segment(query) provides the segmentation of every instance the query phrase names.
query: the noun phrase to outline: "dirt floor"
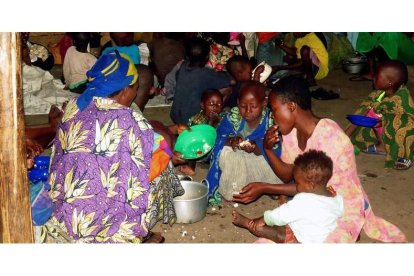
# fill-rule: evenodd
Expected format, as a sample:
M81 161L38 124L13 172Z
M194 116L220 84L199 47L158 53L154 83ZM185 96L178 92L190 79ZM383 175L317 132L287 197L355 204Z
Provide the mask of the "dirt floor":
M413 184L414 174L414 169L403 171L384 169L383 165L384 161L384 156L370 155L360 153L356 158L360 178L363 186L370 199L375 214L397 225L405 234L411 244L414 240L414 188ZM274 200L267 196L263 196L255 202L248 205L225 203L219 206L208 208L206 217L201 221L191 224L175 224L171 226L159 223L155 227L154 231L162 233L166 243L250 243L257 239L247 231L234 226L231 221L231 212L235 209L246 216L253 217L261 216L265 210L272 209L276 206ZM331 72L327 78L319 82L319 86L340 93L340 99L325 101L313 100L313 109L316 115L330 118L336 121L344 128L347 124L346 115L352 113L371 90L372 86L371 82L352 82L348 80L349 76L339 69ZM171 123L169 116L169 107L146 108L144 114L146 118L159 120L165 123ZM200 181L205 177L208 167L202 164L197 164L196 175L192 178L196 181ZM44 122L48 116L26 116L27 125ZM411 91L414 92L414 68L409 68L409 77L411 81L408 85ZM359 243L371 243L375 242L362 233Z

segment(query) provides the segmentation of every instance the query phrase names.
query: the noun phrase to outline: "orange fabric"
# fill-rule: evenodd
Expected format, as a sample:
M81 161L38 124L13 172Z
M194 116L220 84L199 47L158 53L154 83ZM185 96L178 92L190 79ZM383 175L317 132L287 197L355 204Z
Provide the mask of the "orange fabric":
M171 158L170 157L166 152L160 149L157 149L152 155L150 167L149 181L151 182L152 181L162 173L167 167Z
M268 41L270 39L274 37L280 33L278 32L258 32L258 37L259 43L264 43Z

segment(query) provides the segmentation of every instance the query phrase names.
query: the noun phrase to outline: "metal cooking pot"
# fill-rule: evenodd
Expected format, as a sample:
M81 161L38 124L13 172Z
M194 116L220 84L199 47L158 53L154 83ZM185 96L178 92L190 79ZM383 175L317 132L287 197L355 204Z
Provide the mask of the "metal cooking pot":
M345 60L342 65L343 71L349 74L361 74L362 72L365 68L367 64L366 61L356 63Z
M177 218L177 223L193 223L202 220L206 215L207 208L208 202L208 182L204 179L202 183L193 181L182 180L181 183L185 191L184 195L177 197L173 199L174 203L174 207L176 212Z

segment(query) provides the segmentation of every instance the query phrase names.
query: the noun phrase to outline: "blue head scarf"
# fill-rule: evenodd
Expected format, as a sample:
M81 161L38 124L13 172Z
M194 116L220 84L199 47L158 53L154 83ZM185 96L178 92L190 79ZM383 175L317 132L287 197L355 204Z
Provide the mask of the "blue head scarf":
M138 78L138 74L133 63L127 55L121 54L116 50L101 56L90 70L86 73L88 80L87 88L77 100L77 105L80 111L84 110L92 100L94 96L104 97L114 93L136 82Z

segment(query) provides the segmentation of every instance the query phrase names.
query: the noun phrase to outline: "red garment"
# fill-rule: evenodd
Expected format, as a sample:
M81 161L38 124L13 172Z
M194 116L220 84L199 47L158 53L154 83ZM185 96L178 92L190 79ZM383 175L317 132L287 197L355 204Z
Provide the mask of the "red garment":
M65 34L58 43L59 47L59 51L61 56L62 64L63 62L67 51L72 45L73 47L73 41L69 34Z
M280 33L278 32L259 32L257 33L258 37L259 43L264 43L266 42L270 39L278 35Z

